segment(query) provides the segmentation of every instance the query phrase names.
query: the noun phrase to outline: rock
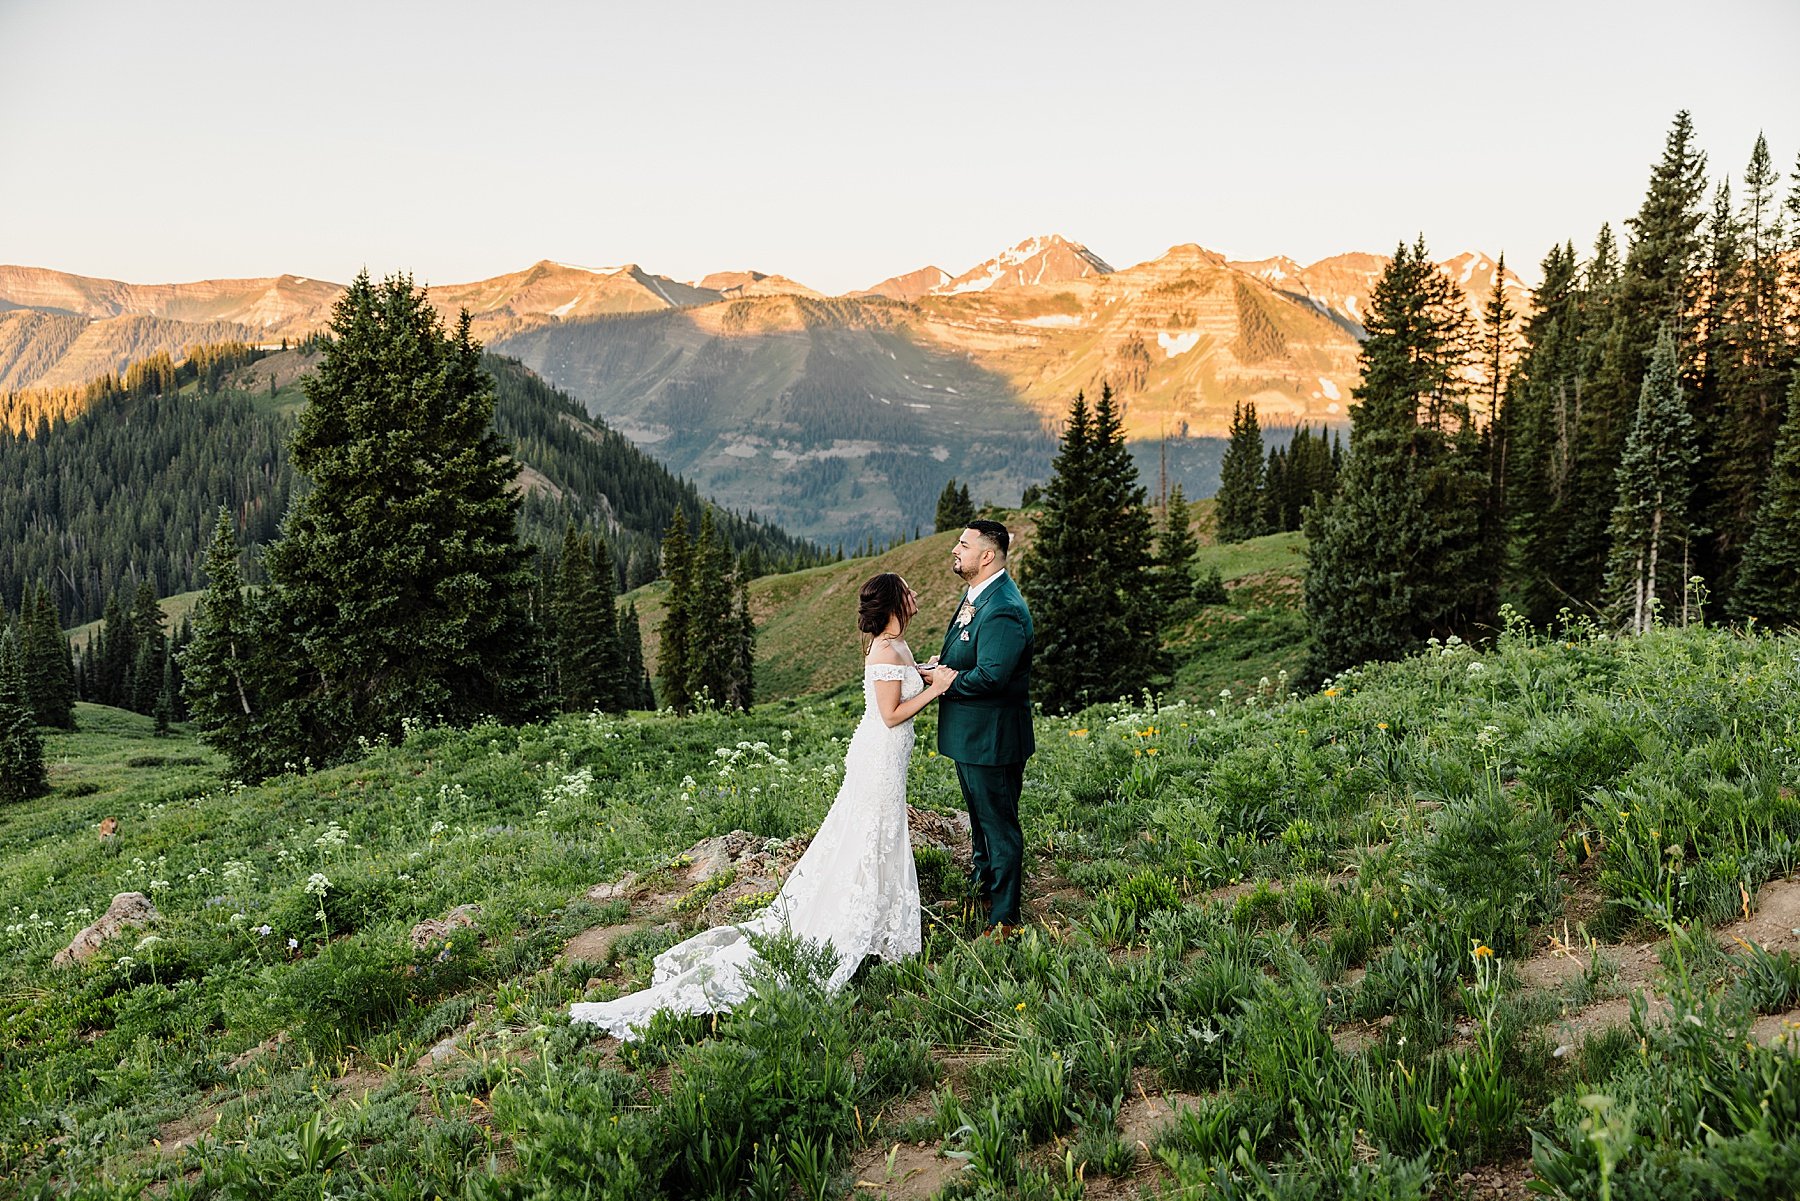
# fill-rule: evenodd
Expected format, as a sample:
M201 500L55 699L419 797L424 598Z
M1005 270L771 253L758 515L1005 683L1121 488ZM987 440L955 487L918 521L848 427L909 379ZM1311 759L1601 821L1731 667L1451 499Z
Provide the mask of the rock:
M908 819L911 841L915 850L924 847L935 847L949 852L960 862L966 863L969 857L970 820L966 811L948 814L921 809L908 805Z
M636 873L628 873L616 882L598 884L589 889L586 894L588 899L601 902L614 900L629 896L637 890L640 879Z
M414 926L409 935L412 945L418 949L424 949L436 942L445 940L458 928L473 928L480 913L479 905L468 904L454 907L441 919L427 919Z
M52 966L62 966L70 963L86 961L96 953L103 942L127 927L142 927L157 919L159 915L149 898L138 892L116 894L105 913L93 923L76 934L68 947L56 954L52 961Z
M682 871L682 876L689 884L700 884L736 865L737 861L762 847L764 840L746 830L734 830L726 834L702 840L688 849L683 857L691 861Z

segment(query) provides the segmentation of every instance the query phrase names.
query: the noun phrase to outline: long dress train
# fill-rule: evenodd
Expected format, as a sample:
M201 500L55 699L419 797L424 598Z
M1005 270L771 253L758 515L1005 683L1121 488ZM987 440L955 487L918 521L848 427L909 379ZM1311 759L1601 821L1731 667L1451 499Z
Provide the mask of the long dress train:
M889 960L917 954L921 948L921 910L917 876L909 840L905 788L914 732L911 720L890 728L883 722L873 693L876 680L900 680L903 700L917 695L925 686L918 672L910 665L866 665L864 681L865 712L846 751L843 779L835 801L806 852L793 868L770 906L748 921L701 932L656 956L651 987L610 1001L572 1004L571 1019L601 1025L616 1037L631 1038L658 1012L709 1013L729 1010L750 996L749 974L758 957L747 936L789 932L805 940L831 943L839 962L827 985L834 991L843 987L867 955Z

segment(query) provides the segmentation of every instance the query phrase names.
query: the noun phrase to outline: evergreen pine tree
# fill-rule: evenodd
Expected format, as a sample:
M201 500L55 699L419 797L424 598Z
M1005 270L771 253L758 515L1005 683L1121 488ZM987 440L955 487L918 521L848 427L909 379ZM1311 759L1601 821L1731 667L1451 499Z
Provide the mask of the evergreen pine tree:
M692 617L694 606L694 551L689 538L685 511L677 507L662 543L662 572L668 583L666 610L659 631L658 674L661 694L666 704L680 714L686 714L694 698L688 684L689 656L695 629Z
M1689 554L1688 502L1691 474L1697 458L1693 420L1681 396L1674 338L1667 330L1658 342L1641 390L1639 410L1618 469L1618 499L1612 516L1613 548L1607 587L1612 610L1622 613L1632 632L1646 632L1661 613L1676 612L1684 602Z
M618 616L619 640L623 663L622 674L627 683L626 708L652 710L657 707L654 693L645 662L640 621L635 602L630 602Z
M596 632L603 619L611 619L611 607L600 607L590 542L572 522L567 527L557 568L551 612L554 625L559 694L564 711L585 712L598 707L605 687L595 655Z
M245 589L234 522L230 511L220 508L203 568L210 583L194 612L191 640L182 654L182 694L189 717L200 728L202 740L222 752L241 775L253 774L260 755L261 702L253 690L257 674L255 616Z
M40 585L29 590L22 600L20 620L20 649L27 692L37 724L67 730L74 729L75 684L71 668L69 643L62 633L59 616L48 587Z
M96 698L101 704L123 708L129 706L130 697L129 686L131 668L137 651L130 612L116 591L107 598L99 641Z
M717 708L729 706L738 655L738 641L730 551L717 532L713 509L709 506L703 513L700 529L694 543L688 652L687 686L695 703Z
M135 648L129 682L127 708L146 716L152 715L162 679L162 662L166 655L166 638L164 632L166 617L158 603L154 586L146 581L139 583L131 613L132 642Z
M727 700L731 707L741 710L748 710L754 702L755 625L749 609L748 578L740 569L737 575L736 606L736 625L731 685Z
M625 677L623 652L619 638L617 610L617 587L618 571L608 542L603 533L597 533L593 541L594 615L591 640L597 701L607 712L623 712L634 698L636 681Z
M1178 482L1170 489L1158 534L1153 570L1158 601L1170 618L1179 620L1191 611L1194 597L1193 567L1198 545L1192 529L1192 511Z
M364 272L339 297L318 371L305 381L308 404L298 419L291 460L313 483L294 505L277 540L266 553L269 660L291 668L261 683L274 714L267 763L335 761L363 737L400 737L403 720L527 719L541 713L542 648L529 612L533 575L530 552L518 539L517 466L493 428L494 390L465 312L450 333L408 276L394 276L375 286Z
M1455 285L1432 264L1422 238L1411 247L1402 244L1372 291L1349 452L1333 501L1309 510L1305 602L1311 642L1307 674L1316 680L1368 660L1398 657L1419 648L1430 636L1472 638L1495 615L1496 565L1483 556L1482 519L1488 480L1467 401L1471 319Z
M1093 702L1138 694L1165 668L1156 592L1151 567L1153 524L1109 387L1090 414L1083 396L1077 395L1043 499L1037 538L1021 570L1021 586L1031 605L1035 629L1033 686L1046 709L1063 713Z
M1259 533L1281 532L1284 528L1284 503L1289 494L1288 455L1289 447L1270 447L1263 476L1257 526Z
M1516 379L1503 398L1509 450L1505 471L1509 541L1508 575L1520 608L1535 622L1545 623L1570 599L1573 583L1565 567L1571 511L1582 502L1571 491L1582 380L1583 299L1577 257L1572 242L1552 248L1541 264L1543 282L1533 294L1533 311L1524 331L1525 344Z
M1240 542L1264 532L1264 450L1256 405L1235 404L1229 440L1221 465L1221 481L1215 509L1216 536L1220 542Z
M1705 293L1701 383L1709 392L1693 405L1701 441L1701 462L1694 502L1706 529L1698 572L1708 579L1714 596L1729 607L1740 559L1755 524L1759 498L1783 421L1788 352L1785 325L1789 318L1782 290L1784 219L1775 193L1781 177L1772 167L1765 139L1759 134L1744 176L1745 199L1737 213L1715 211L1709 223L1709 262ZM1728 193L1721 189L1720 202L1727 203Z
M1746 546L1729 607L1735 618L1752 618L1778 629L1800 627L1800 372L1790 385L1787 400L1787 416L1781 428L1749 542Z
M163 673L162 683L153 710L154 732L157 737L166 736L170 733L174 719L175 709L175 697L174 660L172 655L164 655L162 659Z
M938 500L934 522L934 532L964 529L976 516L966 483L960 486L953 477L945 486Z
M34 720L26 693L22 659L14 628L9 625L0 631L0 802L18 801L41 795L49 790L41 735Z

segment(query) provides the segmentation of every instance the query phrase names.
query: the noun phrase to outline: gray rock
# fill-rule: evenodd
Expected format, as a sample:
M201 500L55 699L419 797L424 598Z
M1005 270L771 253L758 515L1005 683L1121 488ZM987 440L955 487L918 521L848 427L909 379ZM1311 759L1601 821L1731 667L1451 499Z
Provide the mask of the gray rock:
M52 966L60 966L89 959L98 951L103 942L128 927L142 927L158 919L159 915L149 898L138 892L116 894L104 915L76 934L67 948L58 952L52 961Z

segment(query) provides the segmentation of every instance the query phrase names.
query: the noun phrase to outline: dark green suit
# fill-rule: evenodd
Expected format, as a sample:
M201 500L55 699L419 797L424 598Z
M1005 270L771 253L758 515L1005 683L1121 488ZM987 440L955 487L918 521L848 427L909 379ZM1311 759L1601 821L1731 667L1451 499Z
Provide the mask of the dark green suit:
M974 603L972 619L964 626L952 615L939 660L960 675L938 701L938 753L954 761L970 815L974 883L992 896L989 924L1018 925L1023 845L1018 809L1025 762L1035 748L1028 689L1034 632L1031 614L1009 574L992 579Z

